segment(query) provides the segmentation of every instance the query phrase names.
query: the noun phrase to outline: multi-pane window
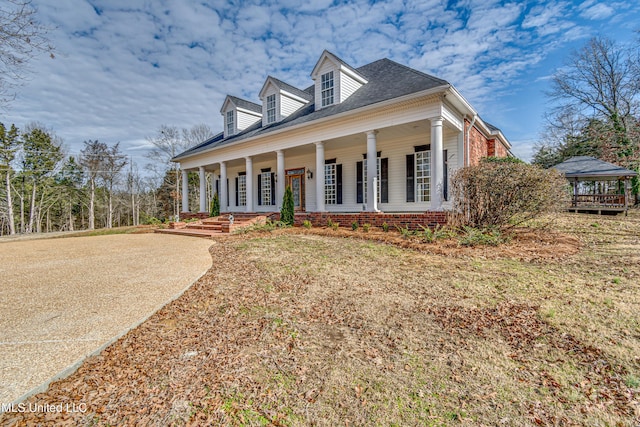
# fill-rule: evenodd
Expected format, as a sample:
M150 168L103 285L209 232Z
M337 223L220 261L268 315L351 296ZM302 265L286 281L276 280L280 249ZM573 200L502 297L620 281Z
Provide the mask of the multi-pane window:
M271 182L272 172L262 172L260 176L261 182L261 201L263 205L270 205L272 200L272 193L271 195L272 187Z
M226 112L226 121L227 135L233 135L235 127L234 120L234 114L233 110Z
M329 71L331 72L321 75L321 91L322 107L330 105L334 103L334 78L333 71Z
M381 193L381 159L379 156L377 159L377 193L376 191L377 196L376 198L378 203L380 203ZM367 159L364 159L363 164L363 189L364 203L368 202L367 201Z
M431 155L430 151L415 152L415 174L416 202L426 202L430 201L430 175Z
M238 176L238 205L241 206L246 206L247 199L246 186L246 175L242 175Z
M276 121L276 96L277 95L274 94L267 96L266 110L267 116L267 123L272 123Z
M332 164L325 164L325 204L337 204L337 182L336 163Z

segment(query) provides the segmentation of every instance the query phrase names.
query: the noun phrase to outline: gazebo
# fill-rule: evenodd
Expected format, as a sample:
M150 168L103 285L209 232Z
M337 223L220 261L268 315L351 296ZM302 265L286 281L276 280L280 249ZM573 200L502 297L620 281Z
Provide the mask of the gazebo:
M562 173L572 185L573 189L572 202L569 211L576 212L599 213L610 213L615 214L627 211L630 197L630 186L629 179L637 175L637 172L588 156L576 156L552 167Z

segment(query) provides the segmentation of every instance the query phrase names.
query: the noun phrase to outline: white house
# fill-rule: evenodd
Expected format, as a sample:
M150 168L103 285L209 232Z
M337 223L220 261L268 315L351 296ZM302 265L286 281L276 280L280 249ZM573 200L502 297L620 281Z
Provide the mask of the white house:
M188 171L198 171L200 179L200 212L208 211L205 187L207 173L212 174L212 190L219 193L222 212L279 212L286 185L292 187L297 212L309 214L316 213L418 213L441 212L451 206L448 188L449 178L456 169L479 161L483 155L508 156L511 146L500 130L483 121L474 109L450 83L384 58L358 68L352 67L330 52L324 50L311 73L312 85L302 91L269 75L260 92L260 104L227 95L220 111L224 122L223 132L180 154L172 160L180 164L183 176L183 211L188 212L187 175Z

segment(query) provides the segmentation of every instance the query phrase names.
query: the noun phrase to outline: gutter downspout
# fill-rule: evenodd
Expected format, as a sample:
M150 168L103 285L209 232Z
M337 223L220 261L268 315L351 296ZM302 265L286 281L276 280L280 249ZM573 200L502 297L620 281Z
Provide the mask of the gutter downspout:
M470 132L474 125L477 119L478 115L476 114L475 113L467 131L466 140L466 153L465 166L469 166L470 164L470 157L469 159L470 153Z

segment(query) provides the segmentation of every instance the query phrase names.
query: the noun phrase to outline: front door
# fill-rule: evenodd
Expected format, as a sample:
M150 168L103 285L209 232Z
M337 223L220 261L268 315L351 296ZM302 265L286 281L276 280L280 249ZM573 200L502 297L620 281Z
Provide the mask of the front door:
M296 169L291 169L286 171L286 184L284 185L291 187L293 195L294 205L294 211L305 211L305 190L304 186L305 168L298 168Z

